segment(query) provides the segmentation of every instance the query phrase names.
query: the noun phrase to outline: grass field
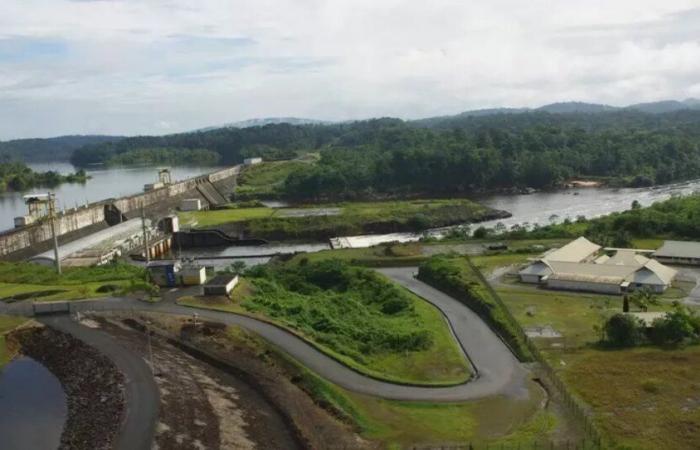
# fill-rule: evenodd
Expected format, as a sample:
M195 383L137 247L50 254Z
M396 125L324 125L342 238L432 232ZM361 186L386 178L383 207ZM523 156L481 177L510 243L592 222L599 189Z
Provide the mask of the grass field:
M697 377L700 366L700 346L661 349L652 347L618 350L605 350L595 345L601 337L599 328L607 317L622 310L622 297L546 290L518 284L497 286L497 291L517 320L526 328L549 326L561 334L562 338L538 338L533 339L545 357L575 394L591 407L598 427L612 443L608 442L609 448L677 450L695 448L700 440L700 383ZM654 310L668 310L670 303L663 303ZM642 243L641 247L649 248L650 243Z
M30 263L18 263L0 262L0 299L9 298L23 294L35 301L72 300L86 298L92 298L109 295L109 293L97 292L102 286L109 285L122 290L130 289L135 283L142 283L145 278L145 273L143 269L125 264L112 264L95 267L66 268L61 276L55 273L54 268Z
M209 211L181 212L180 217L183 223L192 225L200 228L234 226L244 229L248 235L271 239L300 238L324 238L342 235L404 231L418 231L430 228L475 221L487 218L491 215L491 210L478 204L465 199L434 199L422 200L340 203L313 205L303 205L293 208L298 215L293 217L285 216L286 209L277 209L256 207L252 208L240 207ZM320 215L321 209L332 209L332 214Z
M279 193L278 190L284 183L289 175L293 172L309 164L308 162L294 160L290 161L273 161L246 167L240 175L236 192L238 196L254 198L261 198L273 196Z
M23 318L6 316L0 316L0 370L10 360L12 356L9 352L5 344L5 333L9 332L26 321L27 319Z
M452 335L441 313L433 306L372 271L327 262L284 271L281 275L268 272L251 278L233 292L234 303L218 302L213 304L201 298L182 298L180 304L251 314L284 326L308 340L321 350L352 368L374 377L396 382L432 385L446 385L464 382L471 376L469 364ZM317 276L334 281L332 287L314 285Z

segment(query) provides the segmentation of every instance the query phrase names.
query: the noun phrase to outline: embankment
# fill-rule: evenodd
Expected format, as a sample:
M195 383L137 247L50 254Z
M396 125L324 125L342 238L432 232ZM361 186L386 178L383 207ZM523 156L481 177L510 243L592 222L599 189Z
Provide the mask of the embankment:
M125 403L123 375L110 360L88 345L71 336L47 327L32 327L19 330L11 334L10 338L19 346L21 352L40 362L52 372L62 383L68 402L68 415L61 438L60 449L85 450L111 449L121 425Z

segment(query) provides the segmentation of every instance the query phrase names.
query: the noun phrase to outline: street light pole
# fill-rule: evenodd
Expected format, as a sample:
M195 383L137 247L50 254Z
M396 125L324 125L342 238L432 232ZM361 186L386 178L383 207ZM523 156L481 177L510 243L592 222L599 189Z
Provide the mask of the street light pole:
M55 263L56 270L59 275L62 273L58 245L58 241L56 232L55 217L55 193L48 192L48 199L49 217L51 233L52 233L54 251Z

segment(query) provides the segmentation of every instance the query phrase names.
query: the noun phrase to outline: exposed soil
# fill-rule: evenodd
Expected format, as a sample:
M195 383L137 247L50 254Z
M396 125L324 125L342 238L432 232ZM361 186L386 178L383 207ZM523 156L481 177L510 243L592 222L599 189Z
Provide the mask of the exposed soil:
M86 450L111 449L121 424L124 410L124 378L122 374L110 360L88 345L70 335L45 327L24 328L12 333L11 338L20 346L21 352L41 363L46 367L59 379L67 396L68 414L62 435L59 449Z
M193 326L190 318L153 314L142 314L141 320L149 319L161 332L177 337L181 347L197 355L197 359L209 360L220 369L230 373L243 382L272 408L272 412L266 412L256 405L252 407L262 416L254 419L250 412L244 410L245 430L249 439L257 444L261 435L272 436L275 428L263 421L265 417L274 414L282 418L303 448L357 450L378 448L377 444L365 440L328 405L317 404L310 395L295 383L301 383L300 371L259 340L240 330L237 334L223 324L207 323ZM278 449L296 448L277 444L257 445L257 448ZM242 389L238 395L244 395Z
M124 321L115 320L99 320L99 326L126 347L140 354L148 361L152 354L155 377L160 393L160 412L153 449L296 449L301 447L292 427L287 424L283 415L250 385L225 371L187 353L157 335L151 334L149 352L149 334L141 327L142 323L128 319Z

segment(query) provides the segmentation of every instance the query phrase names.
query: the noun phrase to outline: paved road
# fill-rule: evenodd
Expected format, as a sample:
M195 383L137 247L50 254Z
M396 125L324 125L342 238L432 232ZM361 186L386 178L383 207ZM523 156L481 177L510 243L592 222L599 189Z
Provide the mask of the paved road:
M53 328L72 335L92 346L110 359L125 376L126 380L125 392L126 408L124 421L118 434L115 449L120 450L151 450L159 409L159 396L158 389L150 369L144 360L138 355L122 346L114 339L104 332L83 326L66 315L41 317L41 322Z
M324 354L303 340L276 326L248 317L230 313L198 309L197 313L201 318L243 327L259 335L286 352L304 365L329 381L355 392L396 400L455 401L471 400L501 394L522 398L527 397L526 377L527 371L510 352L505 345L478 316L465 306L452 298L411 277L416 268L381 269L379 271L430 302L443 311L448 318L457 339L479 372L476 379L460 385L448 387L423 387L399 385L374 379L356 372ZM195 310L167 302L149 304L124 298L113 298L104 300L79 302L72 305L73 311L130 311L148 311L173 314L192 315Z

